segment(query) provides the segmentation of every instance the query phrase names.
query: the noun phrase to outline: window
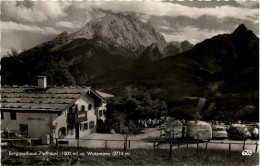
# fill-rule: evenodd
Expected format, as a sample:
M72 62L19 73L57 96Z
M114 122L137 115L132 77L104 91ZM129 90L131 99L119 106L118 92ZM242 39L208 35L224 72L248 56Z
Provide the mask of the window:
M88 123L84 123L83 128L85 129L83 130L88 130Z
M73 106L69 107L69 113L72 113L73 111L72 107Z
M1 119L4 119L4 113L5 112L1 111Z
M85 111L85 106L83 104L81 107L81 111Z
M12 112L14 111L10 112L11 121L12 120L16 120L16 112Z
M101 118L102 114L102 110L99 110L99 115Z
M23 134L27 135L28 133L28 125L26 124L22 124L18 125L20 126L20 133Z
M90 103L88 106L88 110L91 110L92 109L92 105Z
M75 113L79 112L78 111L78 105L76 103L75 108Z

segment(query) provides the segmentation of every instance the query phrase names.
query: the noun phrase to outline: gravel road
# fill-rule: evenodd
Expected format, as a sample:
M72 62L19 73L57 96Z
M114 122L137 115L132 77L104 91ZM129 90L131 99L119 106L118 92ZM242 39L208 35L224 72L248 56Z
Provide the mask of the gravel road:
M96 139L98 140L80 140L79 142L79 146L93 148L102 148L106 146L106 147L111 148L123 148L124 144L124 135L122 134L107 134L95 133L89 135L83 136L83 138L81 139ZM160 136L160 132L159 128L146 128L141 132L143 133L136 135L127 137L129 141L130 139L130 147L133 148L153 148L153 143L147 142L142 141L143 139L151 137L156 137ZM231 148L232 151L242 151L243 147L243 142L244 141L224 139L226 140L210 140L210 141L207 146L208 149L224 149L228 150L229 148L229 143L232 143ZM251 145L245 145L245 150L250 150L255 153L256 145L255 146L256 141L254 140L248 140L247 139L246 144L253 144ZM169 148L169 143L161 143L155 148ZM69 140L69 146L77 146L77 141L75 140ZM206 142L201 142L203 143L199 143L199 148L201 148L205 149L206 147ZM188 146L189 148L191 147L196 148L198 144L194 143L190 143ZM187 144L180 144L179 148L187 148ZM173 149L177 149L178 147L176 143L174 146L173 144ZM259 148L257 148L257 152L259 152ZM256 142L259 143L259 141Z

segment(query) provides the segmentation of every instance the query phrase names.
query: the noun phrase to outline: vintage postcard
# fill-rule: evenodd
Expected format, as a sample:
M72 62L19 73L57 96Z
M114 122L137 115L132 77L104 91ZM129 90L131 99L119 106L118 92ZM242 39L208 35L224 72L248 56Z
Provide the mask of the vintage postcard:
M130 1L24 1L1 1L1 142L1 165L160 165L199 166L214 165L218 166L259 165L259 1L253 1L152 1L148 0Z

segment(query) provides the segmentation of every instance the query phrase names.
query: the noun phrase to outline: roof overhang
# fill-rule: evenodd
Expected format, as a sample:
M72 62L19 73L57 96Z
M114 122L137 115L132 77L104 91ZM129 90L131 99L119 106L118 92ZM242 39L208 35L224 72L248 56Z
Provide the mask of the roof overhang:
M51 110L41 109L23 109L17 108L19 109L15 108L1 108L0 110L3 111L1 110L8 112L14 111L17 112L26 112L30 113L28 112L39 113L60 113L63 111L61 110L53 110L49 109Z
M94 90L91 88L89 88L89 92L91 92L103 101L106 102L106 100Z

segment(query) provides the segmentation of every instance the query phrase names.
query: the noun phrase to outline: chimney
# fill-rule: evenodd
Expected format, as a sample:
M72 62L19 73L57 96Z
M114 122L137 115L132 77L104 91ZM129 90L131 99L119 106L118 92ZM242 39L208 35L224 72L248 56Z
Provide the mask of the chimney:
M38 88L43 89L45 89L47 86L47 76L37 76L38 78Z

